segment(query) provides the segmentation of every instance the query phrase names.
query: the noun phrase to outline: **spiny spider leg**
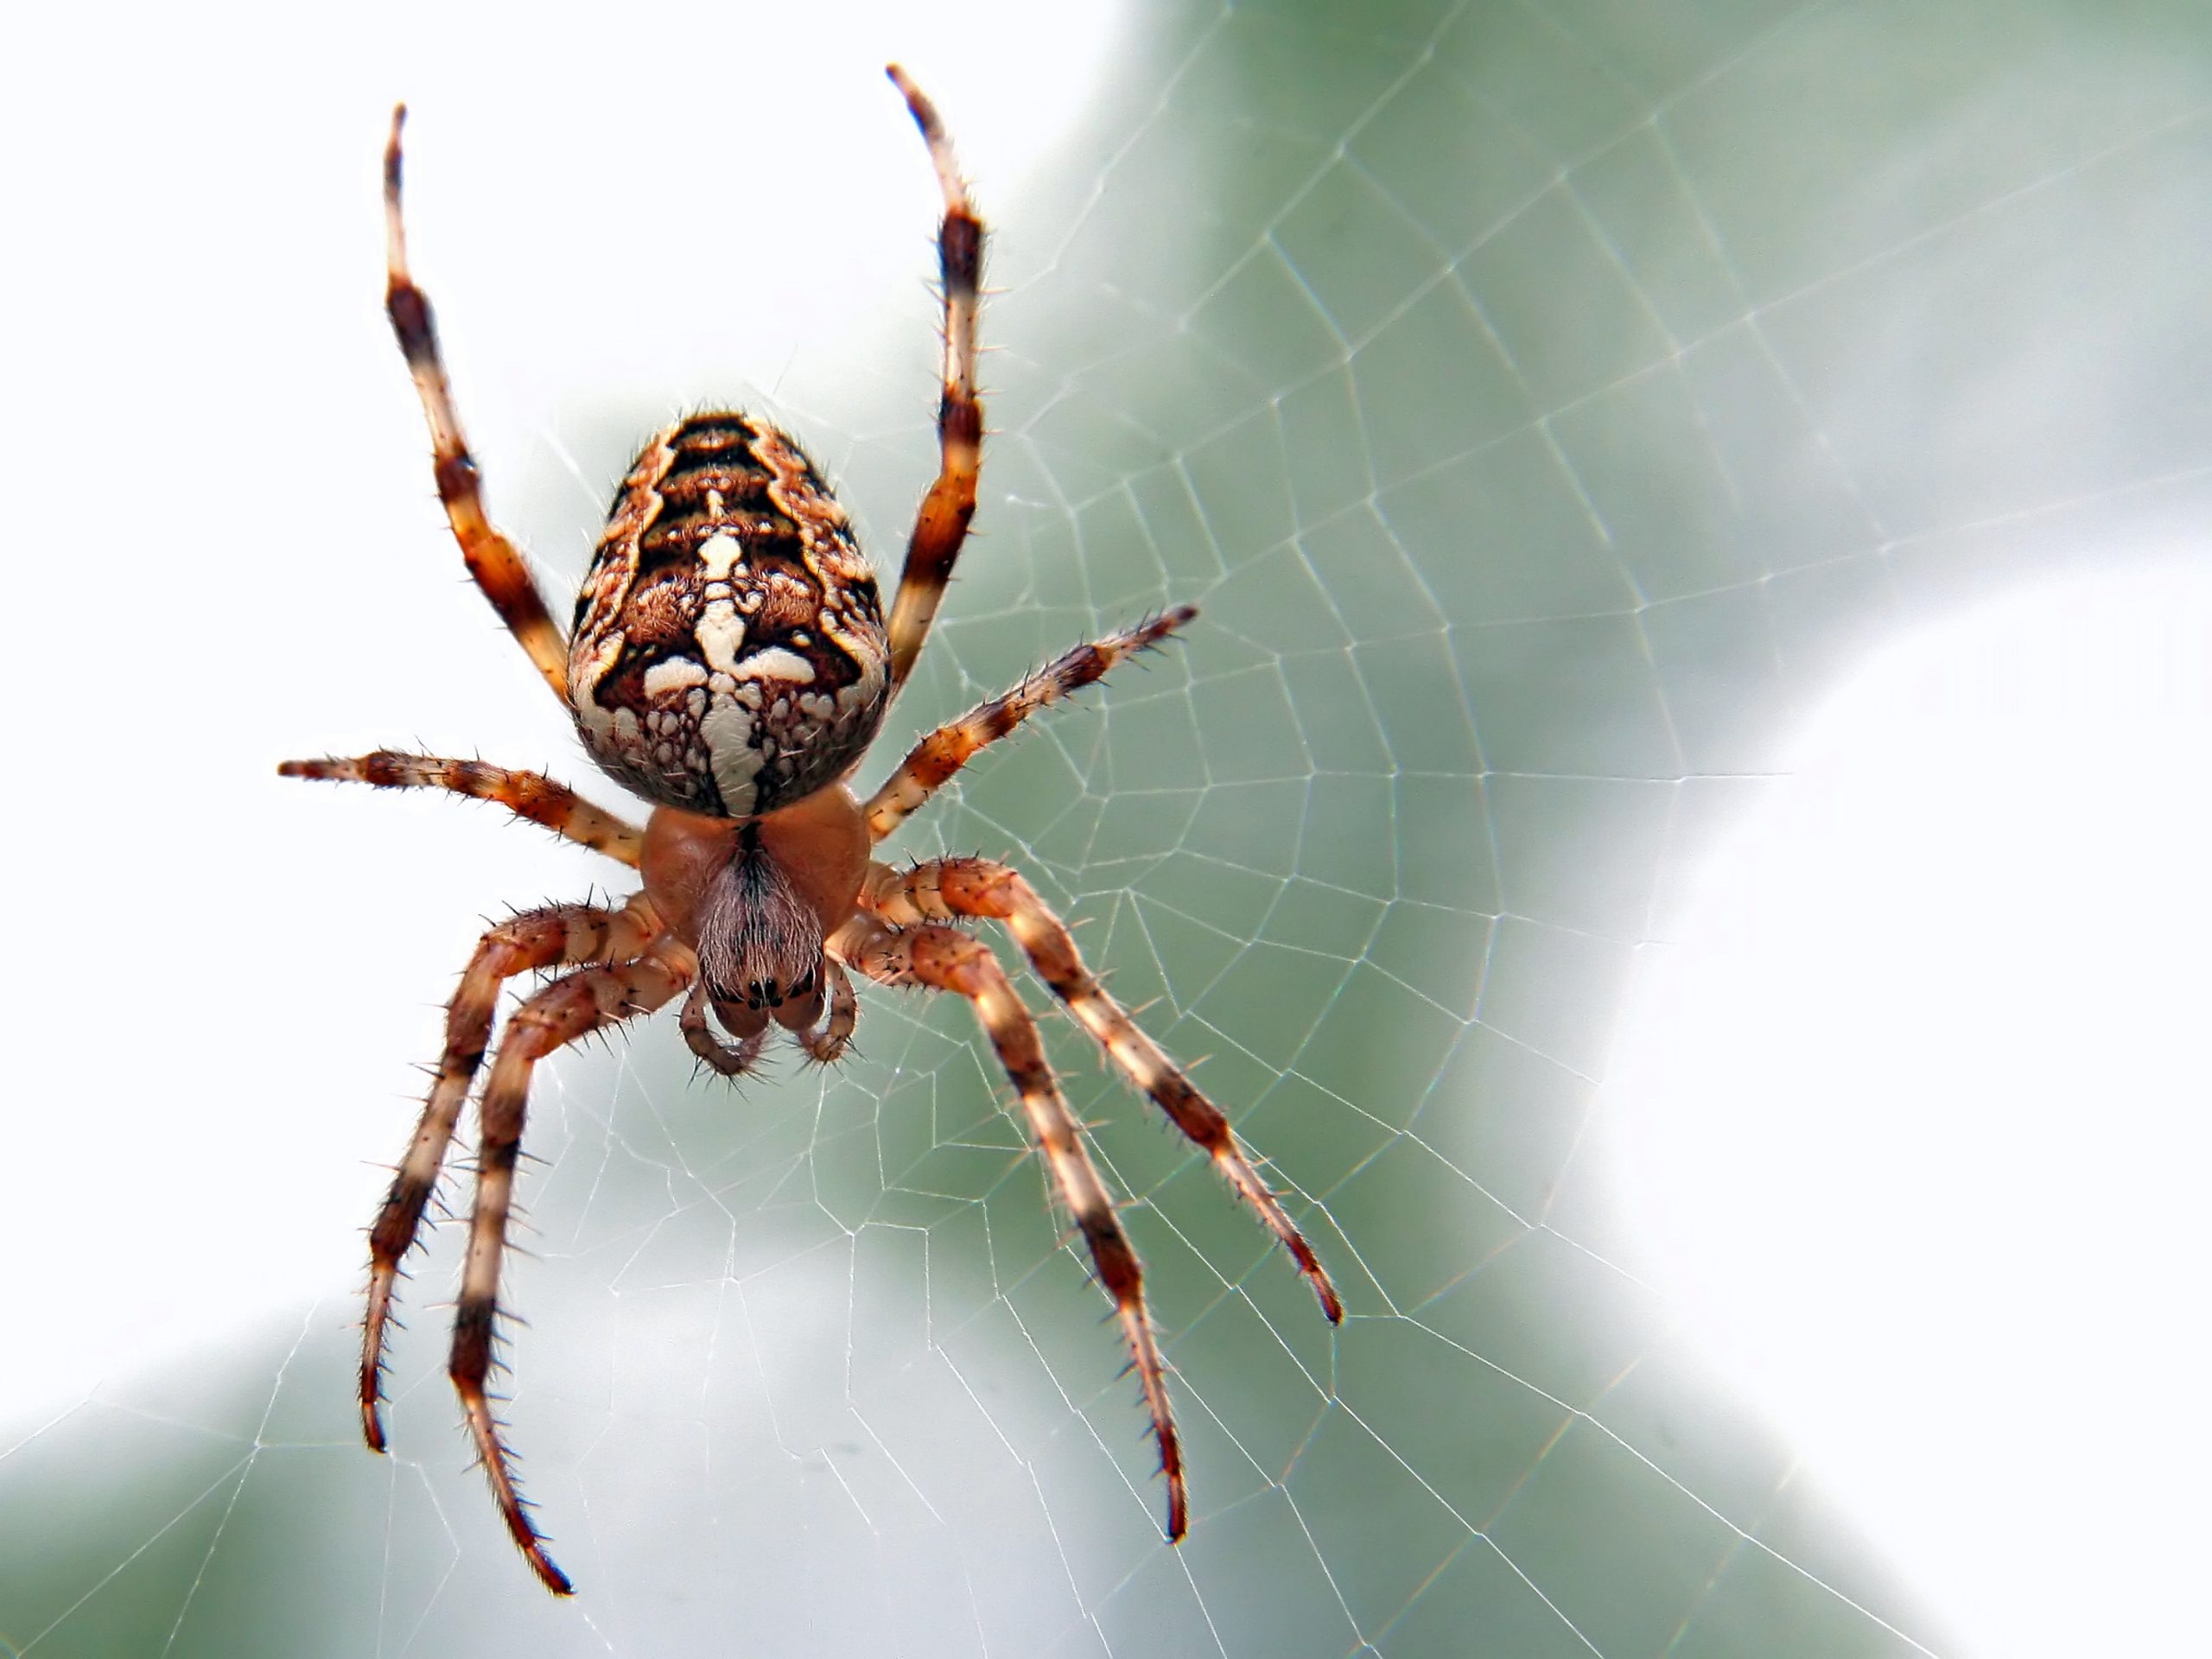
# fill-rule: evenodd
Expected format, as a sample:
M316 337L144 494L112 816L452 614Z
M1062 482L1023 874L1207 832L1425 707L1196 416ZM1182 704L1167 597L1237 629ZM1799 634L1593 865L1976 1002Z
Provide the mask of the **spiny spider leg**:
M518 915L483 934L448 1009L445 1044L435 1083L371 1231L371 1264L359 1378L359 1393L365 1443L378 1452L386 1449L380 1410L385 1363L385 1344L400 1263L415 1243L458 1120L489 1039L499 989L505 979L534 969L631 958L661 931L660 921L641 895L620 910L579 905L554 906Z
M489 522L484 508L479 472L458 419L438 345L432 308L426 295L414 283L408 265L402 204L402 133L406 107L396 106L385 157L384 192L387 233L387 313L420 397L433 439L438 493L472 577L566 707L568 646L516 547Z
M896 64L886 71L905 99L928 146L945 202L938 240L944 317L941 402L938 416L941 467L918 512L888 627L893 695L906 683L926 638L975 512L983 427L976 381L978 302L984 232L961 177L950 138L933 105Z
M1342 1323L1343 1302L1312 1248L1240 1147L1226 1117L1106 991L1084 962L1065 925L1017 871L1003 864L976 858L949 857L921 864L904 873L875 863L862 893L862 904L893 927L968 918L991 918L1006 925L1043 980L1137 1090L1146 1095L1188 1139L1205 1152L1236 1194L1252 1206L1309 1282L1331 1324Z
M635 868L639 864L644 832L539 773L499 767L481 762L379 751L360 757L289 760L279 764L279 775L314 779L361 782L381 787L429 787L496 802L518 816Z
M1143 1299L1141 1266L1102 1177L1085 1149L1081 1126L1065 1103L1047 1063L1038 1027L987 945L953 927L928 924L901 930L887 928L839 936L851 965L870 979L891 986L921 985L968 997L1014 1086L1058 1192L1089 1247L1100 1281L1112 1297L1152 1421L1168 1488L1167 1538L1179 1541L1187 1529L1187 1498L1179 1440L1165 1383L1166 1370Z
M865 809L871 838L879 842L888 836L981 750L1011 734L1033 714L1099 680L1123 658L1152 646L1195 618L1196 607L1178 606L1139 626L1078 646L1006 691L924 737L869 800Z
M449 1374L461 1398L474 1441L510 1535L548 1589L559 1595L572 1594L572 1583L553 1561L518 1491L511 1456L486 1390L497 1341L498 1289L531 1076L537 1060L593 1031L657 1009L682 992L697 970L690 951L664 939L638 960L573 972L532 995L511 1018L480 1107L480 1135L469 1238L454 1325Z

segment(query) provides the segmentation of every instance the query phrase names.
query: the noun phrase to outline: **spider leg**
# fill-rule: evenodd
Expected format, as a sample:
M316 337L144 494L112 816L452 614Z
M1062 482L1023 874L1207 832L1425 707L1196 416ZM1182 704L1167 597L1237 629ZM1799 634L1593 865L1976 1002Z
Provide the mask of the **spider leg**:
M857 971L892 987L919 985L957 993L969 1000L1011 1080L1062 1198L1086 1240L1099 1280L1112 1297L1149 1414L1168 1486L1167 1537L1179 1541L1187 1529L1187 1500L1180 1446L1166 1386L1166 1370L1143 1299L1141 1262L1118 1216L1111 1196L1084 1146L1081 1127L1060 1093L1046 1058L1038 1027L987 945L953 927L927 924L900 931L882 927L839 935L840 951Z
M926 862L904 873L875 863L863 888L862 904L893 927L962 918L988 918L1001 921L1021 947L1038 974L1137 1090L1148 1096L1189 1140L1205 1151L1233 1190L1254 1208L1311 1285L1330 1323L1341 1323L1344 1305L1317 1255L1237 1142L1228 1120L1108 993L1085 965L1065 925L1017 871L1001 863L957 856Z
M430 787L499 803L518 817L547 828L560 836L634 868L639 864L644 831L588 801L564 786L536 772L511 770L480 762L378 751L362 757L287 760L278 766L279 775L315 779L362 782L382 787Z
M418 1236L427 1205L436 1184L459 1117L489 1039L499 988L505 979L533 969L632 957L660 931L660 922L640 895L619 910L578 905L551 906L518 915L483 935L448 1009L445 1045L435 1084L411 1141L370 1232L371 1261L358 1389L365 1441L373 1451L386 1449L380 1410L385 1363L385 1347L400 1263Z
M886 71L901 92L928 146L944 198L938 243L944 317L941 400L939 412L940 470L918 509L888 627L893 695L907 679L929 631L975 511L983 428L976 375L980 277L984 232L960 175L949 137L934 106L897 65Z
M469 1429L510 1535L548 1589L561 1596L572 1593L572 1583L552 1560L519 1493L512 1464L486 1389L497 1339L499 1282L532 1071L537 1060L591 1032L658 1008L683 990L696 969L686 950L664 944L640 958L619 964L582 968L535 994L512 1016L479 1108L481 1128L469 1238L454 1325L449 1374L462 1402Z
M1011 734L1033 714L1099 680L1123 658L1154 645L1196 617L1196 607L1180 605L1140 626L1078 646L1001 694L924 737L868 802L865 810L872 839L880 842L890 835L981 750Z
M414 283L408 265L402 204L402 131L406 109L396 106L385 157L384 192L387 236L387 313L423 404L433 440L438 493L472 577L565 706L569 703L566 642L515 546L490 523L483 504L479 472L454 409L428 297Z

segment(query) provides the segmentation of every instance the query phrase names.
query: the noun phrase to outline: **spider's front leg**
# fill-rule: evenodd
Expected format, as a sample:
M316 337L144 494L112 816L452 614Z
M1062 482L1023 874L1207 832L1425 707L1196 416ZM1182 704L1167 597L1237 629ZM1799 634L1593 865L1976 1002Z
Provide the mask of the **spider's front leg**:
M998 919L1013 934L1038 974L1137 1090L1147 1096L1190 1141L1205 1151L1235 1192L1256 1211L1313 1287L1329 1322L1338 1325L1344 1316L1341 1300L1313 1250L1237 1142L1228 1120L1109 995L1084 962L1065 923L1012 867L980 858L949 857L923 863L904 873L875 863L862 893L862 905L894 926L972 918Z
M575 971L536 994L512 1016L483 1095L475 1192L461 1288L455 1313L449 1371L465 1411L470 1432L511 1535L547 1588L562 1596L572 1593L572 1583L546 1553L545 1543L522 1499L486 1387L498 1338L499 1284L532 1072L539 1059L593 1031L658 1008L685 989L697 971L689 950L664 936L636 961Z
M1168 1489L1167 1537L1179 1541L1187 1529L1187 1497L1180 1445L1166 1385L1166 1369L1143 1299L1141 1263L1118 1217L1111 1194L1085 1148L1081 1127L1059 1090L1046 1058L1038 1027L986 944L956 928L930 923L898 931L862 918L836 938L838 950L858 971L887 986L924 986L957 993L970 1001L1014 1087L1058 1190L1089 1247L1099 1280L1112 1298L1152 1421Z
M516 916L484 934L448 1007L445 1043L433 1090L371 1231L371 1264L358 1384L365 1439L371 1448L382 1452L386 1444L381 1415L386 1339L400 1264L419 1235L427 1203L435 1188L458 1120L490 1038L499 988L505 980L530 970L633 957L662 931L659 919L641 894L620 910L579 905L551 906Z

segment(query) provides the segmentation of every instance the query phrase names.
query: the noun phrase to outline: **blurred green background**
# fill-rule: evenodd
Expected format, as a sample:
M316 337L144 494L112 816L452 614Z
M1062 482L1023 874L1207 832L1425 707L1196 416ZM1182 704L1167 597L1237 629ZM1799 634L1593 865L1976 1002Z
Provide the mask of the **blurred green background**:
M0 1653L712 1653L1852 1656L1998 1649L1678 1328L1590 1150L1623 995L1669 893L1781 760L1791 726L1874 641L2017 585L2202 531L2210 483L2212 38L2196 6L1398 3L1137 6L1110 19L1096 75L1019 183L968 158L994 227L983 530L883 753L1076 639L1176 601L1205 607L1186 641L995 754L896 847L1013 855L1270 1164L1348 1296L1338 1334L1212 1175L1056 1024L1054 1048L1145 1252L1189 1444L1195 1527L1173 1552L1123 1357L961 1007L868 996L856 1059L737 1093L694 1082L672 1028L564 1058L539 1085L512 1421L578 1603L550 1603L512 1559L457 1436L439 1334L457 1239L445 1228L410 1292L388 1461L353 1440L350 1268L283 1281L271 1257L342 1262L412 1115L404 1094L480 912L609 876L450 806L281 790L264 774L283 753L408 740L582 778L582 763L463 588L428 500L412 406L375 314L377 105L399 90L416 104L417 247L502 518L568 583L638 431L709 396L766 401L823 456L887 567L930 465L926 172L895 130L852 159L755 108L759 81L851 76L846 61L749 51L746 7L670 16L399 13L308 25L232 10L124 31L133 89L16 133L56 338L16 493L73 463L78 397L137 397L149 425L96 501L169 609L143 794L215 826L203 859L152 850L91 902L105 938L160 913L181 995L105 943L81 948L142 992L122 1071L69 1072L73 1184L108 1130L179 1222L119 1274L201 1333L29 1397L0 1439ZM750 280L836 264L863 173L893 206L882 305L797 340ZM931 14L940 62L1028 29L995 76L1053 85L1049 24ZM106 1225L96 1190L9 1273L68 1285L73 1231ZM246 1171L160 1197L167 1133ZM33 1311L10 1319L10 1365L35 1373L67 1340ZM558 185L587 151L639 194ZM43 56L69 85L87 42L57 34ZM10 1109L18 1173L41 1126ZM959 135L963 103L912 49ZM294 1179L353 1185L287 1209Z

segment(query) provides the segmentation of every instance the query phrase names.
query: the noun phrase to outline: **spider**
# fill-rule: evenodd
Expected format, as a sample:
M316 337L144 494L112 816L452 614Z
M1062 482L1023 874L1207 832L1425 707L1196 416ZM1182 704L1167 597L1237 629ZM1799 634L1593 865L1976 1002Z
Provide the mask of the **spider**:
M837 1060L857 1024L853 974L887 986L950 991L971 1001L1119 1319L1167 1482L1167 1539L1183 1537L1189 1513L1182 1454L1136 1253L1046 1059L1038 1025L989 948L966 928L987 918L1003 925L1045 984L1129 1082L1207 1155L1306 1275L1332 1325L1343 1306L1316 1255L1240 1147L1226 1118L1108 994L1078 955L1067 928L1014 868L975 857L940 857L897 870L871 851L987 746L1192 620L1188 605L1077 648L921 740L863 804L848 785L918 659L975 512L983 426L975 375L983 229L931 102L895 64L887 70L925 141L944 198L938 236L944 340L938 474L920 504L888 619L843 510L791 435L735 410L695 414L653 435L620 485L564 638L516 547L492 524L448 387L429 301L410 274L402 207L402 106L395 110L385 157L388 315L429 422L439 496L471 575L568 710L593 761L652 808L641 830L537 773L401 752L283 763L285 776L442 790L487 800L637 870L642 889L622 905L562 904L518 913L483 934L447 1009L445 1046L416 1130L373 1224L358 1388L365 1442L382 1452L386 1341L401 1262L413 1247L485 1054L503 982L529 972L554 976L511 1014L480 1096L473 1205L448 1369L507 1532L549 1591L573 1593L523 1497L487 1383L499 1340L500 1275L533 1068L563 1046L682 999L679 1029L699 1061L731 1079L752 1071L779 1027L815 1062Z

